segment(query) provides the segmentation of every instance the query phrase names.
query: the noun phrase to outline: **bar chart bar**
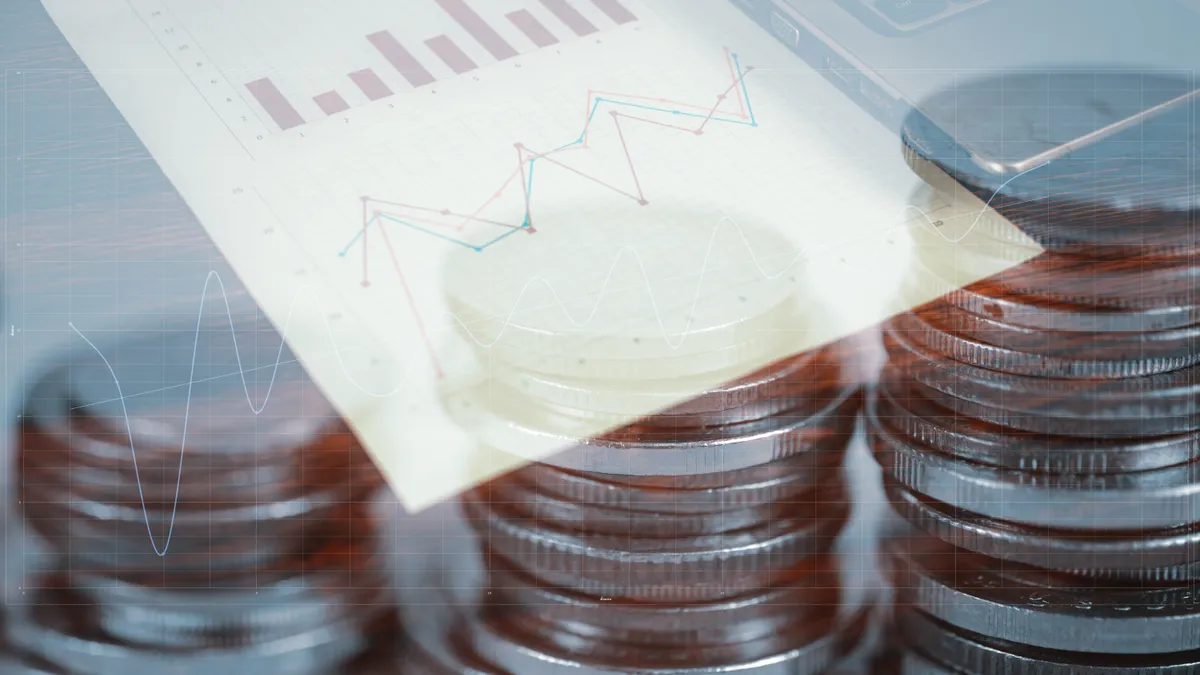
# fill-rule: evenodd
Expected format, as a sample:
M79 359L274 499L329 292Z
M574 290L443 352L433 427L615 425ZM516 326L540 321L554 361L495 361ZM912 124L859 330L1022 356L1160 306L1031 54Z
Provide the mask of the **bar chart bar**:
M557 43L558 41L533 15L526 10L517 10L506 15L509 21L524 34L539 48L546 47Z
M514 57L518 54L484 19L468 6L465 0L436 0L443 10L453 18L460 26L486 49L496 60L503 60Z
M388 31L382 31L367 36L368 40L413 87L419 87L433 83L435 79L429 71L424 68L410 52L406 49Z
M543 5L578 36L585 36L597 32L596 27L574 8L567 4L566 0L541 0Z
M244 85L252 95L282 130L286 130L304 124L304 120L269 78L263 78Z
M365 69L358 71L349 73L349 77L369 100L374 101L393 95L392 91L372 69Z
M449 67L457 74L462 74L474 70L477 66L463 51L446 36L442 35L425 41L431 50Z
M315 96L314 100L323 112L330 116L349 109L349 106L342 96L335 91L330 91Z
M592 0L593 4L603 12L606 16L617 24L621 25L635 21L636 17L617 0Z

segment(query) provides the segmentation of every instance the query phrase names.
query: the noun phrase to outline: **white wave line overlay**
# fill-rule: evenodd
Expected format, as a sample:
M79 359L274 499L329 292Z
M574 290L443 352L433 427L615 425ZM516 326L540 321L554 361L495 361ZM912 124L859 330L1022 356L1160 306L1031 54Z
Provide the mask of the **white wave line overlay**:
M705 274L713 251L717 235L723 226L732 226L749 252L760 275L768 281L773 281L788 273L801 260L813 254L811 250L801 249L784 267L778 274L770 275L764 270L740 226L726 215L721 218L710 236L701 267L700 277L688 313L688 321L677 343L672 343L658 308L646 268L637 250L631 246L624 246L617 252L597 295L597 299L584 320L576 320L567 308L560 295L549 281L541 277L531 277L521 289L495 338L485 343L476 338L467 325L457 315L449 314L452 319L459 324L477 345L486 348L494 346L512 324L512 318L521 307L521 301L532 285L541 282L552 295L563 314L574 327L583 328L590 324L599 308L614 272L623 255L627 253L633 256L646 286L659 331L669 348L676 350L682 347L689 334L696 308L698 307ZM935 227L933 219L919 207L912 205L905 207L917 210L935 231L950 243L959 243L974 230L994 200L1006 186L1017 178L1050 164L1046 162L1013 176L1000 185L976 215L974 220L962 236L952 239ZM908 225L904 224L885 229L884 234Z

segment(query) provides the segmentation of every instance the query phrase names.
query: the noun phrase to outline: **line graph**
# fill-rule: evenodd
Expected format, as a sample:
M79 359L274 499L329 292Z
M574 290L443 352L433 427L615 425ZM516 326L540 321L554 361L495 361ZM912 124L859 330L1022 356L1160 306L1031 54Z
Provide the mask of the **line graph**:
M713 124L759 127L746 79L755 69L751 66L743 67L737 54L724 47L724 55L730 82L715 97L715 102L707 104L640 95L591 90L587 92L586 116L577 138L540 154L517 141L513 146L516 154L515 166L500 182L491 195L468 213L370 196L361 197L361 226L337 254L345 259L356 246L361 250L361 286L371 286L368 239L369 232L376 229L388 254L388 262L400 285L432 364L440 379L444 375L425 321L415 305L407 278L398 260L387 227L397 227L444 241L450 245L481 253L519 232L534 235L535 171L540 162L581 176L597 189L646 207L650 203L621 123L643 123L668 132L684 132L699 137ZM594 149L588 141L602 109L606 109L616 131L621 154L628 168L629 186L621 187L599 177L581 172L558 160L557 156L567 152ZM507 192L520 188L524 201L523 215L517 222L504 222L486 218L481 215ZM1004 182L987 202L967 231L972 231L995 197L1012 181L1043 167L1044 163L1013 176ZM478 241L467 240L463 233L469 225L481 225L496 232ZM723 111L722 107L732 100L737 102L736 110ZM693 126L685 126L675 120L692 120ZM932 226L932 219L922 213Z
M450 312L439 318L434 331L417 310L408 279L396 253L393 237L404 232L443 241L446 246L481 254L519 232L536 237L538 227L551 228L537 218L539 176L548 171L573 172L600 193L642 207L654 204L656 185L644 183L639 167L639 148L625 133L636 124L664 134L687 134L701 142L710 129L731 126L759 128L748 80L756 68L742 65L737 54L726 48L724 52L727 79L716 69L711 99L686 101L614 91L587 90L583 113L582 128L576 136L548 150L532 148L518 141L512 144L512 169L498 178L490 196L473 208L450 209L390 195L363 195L355 206L359 227L336 254L347 259L353 251L361 252L361 286L371 286L373 270L369 268L371 246L378 243L399 282L439 379L445 374L433 345L437 332L458 329L479 347L489 348L503 336L524 303L527 292L539 285L548 289L556 306L574 327L587 327L608 295L612 272L625 262L634 265L647 289L660 336L672 351L682 348L689 336L690 319L701 300L701 291L719 231L733 227L749 251L760 275L769 280L784 275L801 260L814 254L811 248L799 250L780 272L768 274L736 221L725 215L715 225L701 261L687 329L673 341L658 307L646 265L637 249L623 245L615 254L591 307L574 315L552 282L538 276L528 277L502 320L499 332L482 341L462 318ZM188 446L188 422L192 404L192 386L203 381L194 378L203 316L214 284L219 292L234 348L236 367L250 412L258 416L268 407L291 330L293 315L302 303L322 300L306 286L296 291L279 328L280 343L272 366L243 364L234 317L225 285L217 271L210 271L201 290L188 382L170 386L187 387L175 490L166 536L156 536L143 492L134 433L126 400L147 392L125 393L117 370L97 344L71 322L68 327L99 356L112 379L117 397L105 402L119 402L147 532L153 551L161 557L168 555L175 526ZM426 362L420 355L411 352L396 373L399 378L386 390L373 390L357 380L341 356L351 349L340 346L327 314L321 313L331 350L342 375L358 392L375 399L398 395ZM572 168L563 158L603 148L624 164L618 181ZM484 217L489 206L506 194L524 202L519 216L510 220ZM255 402L246 374L265 369L271 373L262 401ZM591 142L600 124L610 124L607 147ZM972 230L992 203L990 198L967 230ZM927 213L912 205L941 236ZM1004 185L1040 167L1044 164L1012 177ZM890 229L909 227L907 220ZM472 236L477 229L485 235Z
M666 130L702 136L711 123L758 127L745 79L754 67L742 68L737 54L725 47L724 54L729 76L729 84L715 96L715 103L703 104L641 95L589 90L582 129L576 138L547 152L536 152L519 141L514 143L516 165L487 199L469 213L459 213L446 208L435 208L368 196L361 197L361 228L337 254L345 258L356 245L361 249L361 286L371 286L368 240L368 230L379 229L393 271L398 280L438 379L444 378L444 370L436 353L425 322L415 304L409 284L384 226L395 225L481 253L518 232L536 233L533 216L535 170L540 161L583 177L597 188L633 201L642 206L649 205L621 121L642 123ZM590 132L602 108L609 108L608 115L615 127L631 183L630 189L621 188L599 177L582 172L558 160L556 156L569 151L585 151L589 149ZM518 223L506 223L484 218L480 215L507 192L519 188L524 201L524 214ZM501 231L479 242L466 241L461 234L470 224L482 224ZM693 128L643 115L658 114L668 118L698 120ZM738 111L722 113L721 109L733 94ZM638 110L639 115L629 114L622 109Z
M344 258L356 244L365 249L368 228L385 224L395 224L480 252L518 231L537 232L533 225L534 171L539 161L552 164L567 171L579 172L553 158L557 155L572 150L587 150L590 131L602 106L622 107L700 121L694 128L628 114L615 110L608 111L622 143L621 151L628 165L633 190L620 188L597 177L579 173L600 188L645 205L649 203L638 176L634 160L624 136L621 121L646 123L657 127L701 136L711 123L758 127L744 77L753 71L753 67L741 68L737 54L725 49L732 81L726 89L717 94L715 103L705 105L637 95L587 91L587 114L578 137L554 149L539 153L518 142L513 144L517 154L516 167L501 182L492 195L468 215L450 210L397 202L370 196L363 196L362 227L337 254ZM479 215L511 188L519 184L525 195L525 213L518 223L505 223L483 218ZM504 232L474 244L456 236L473 222L502 228ZM735 95L740 109L726 117L718 114L731 94ZM456 222L434 220L433 215L451 218ZM445 231L431 229L441 225ZM364 269L364 281L369 282Z
M112 377L117 396L112 399L91 402L77 407L82 408L116 401L120 404L142 511L150 544L156 555L163 557L168 553L173 533L183 475L187 444L187 424L191 408L193 386L213 378L198 380L194 377L203 318L211 284L216 283L227 319L234 350L236 366L248 407L255 416L266 409L275 386L277 373L282 363L293 313L303 298L316 299L305 286L297 290L280 331L280 344L273 364L247 368L241 356L233 312L223 280L216 271L210 271L205 280L200 299L188 382L154 390L161 391L174 387L187 387L176 481L167 534L160 549L155 538L140 476L133 427L125 401L131 398L153 392L125 393L115 369L102 350L71 322L67 326L97 354ZM539 276L528 279L505 319L502 327L489 343L481 341L471 335L468 325L453 313L448 314L480 347L488 348L499 340L519 309L526 292L536 284L544 284L552 293L560 309L575 326L586 327L605 298L613 271L625 256L631 257L639 269L653 301L652 287L641 258L635 249L622 247L612 262L603 284L590 311L581 320L573 317L555 288ZM801 250L776 274L767 274L738 225L727 218L723 218L713 230L692 301L692 315L700 300L700 292L718 232L725 227L734 227L750 252L759 273L766 279L779 278L812 252ZM352 376L341 357L346 349L339 347L332 327L326 318L325 324L332 349L346 379L367 396L386 399L400 392L417 366L417 359L412 359L395 387L385 392L373 392L364 387ZM246 373L264 369L270 370L270 378L261 402L255 405ZM1018 178L1050 164L1046 162L1009 178L988 200L982 210L975 214L967 233L975 227L1001 189ZM653 306L661 336L670 349L680 349L689 335L686 329L678 342L672 342L656 306ZM932 219L918 207L910 205L938 232Z

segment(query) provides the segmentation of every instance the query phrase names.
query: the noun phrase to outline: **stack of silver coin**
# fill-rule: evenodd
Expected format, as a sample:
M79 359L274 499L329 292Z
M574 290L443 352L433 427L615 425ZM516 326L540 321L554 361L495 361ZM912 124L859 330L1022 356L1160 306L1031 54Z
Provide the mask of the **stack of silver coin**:
M223 318L191 330L152 334L80 350L40 380L27 397L19 456L21 508L29 527L47 542L52 563L24 585L33 607L27 618L11 625L11 641L28 655L28 668L75 675L147 673L328 673L368 653L391 651L401 635L389 593L390 581L378 544L372 501L383 481L370 459L273 330L256 330ZM266 367L246 371L254 345L271 344Z
M475 339L489 376L469 394L448 395L446 409L486 446L520 456L533 446L567 448L471 489L461 499L462 513L478 537L486 575L474 605L461 609L432 638L417 637L426 652L421 673L454 674L660 673L739 672L762 674L824 673L857 644L866 624L866 608L846 608L834 545L850 515L852 500L842 475L843 458L861 407L860 389L842 345L827 346L744 369L735 361L778 349L797 319L796 279L764 280L748 269L745 284L716 291L733 294L733 307L691 285L704 261L679 261L660 248L639 248L644 268L668 274L672 265L687 268L678 292L696 315L694 345L681 338L672 344L650 327L670 318L665 301L639 326L636 303L620 321L577 331L548 329L558 315L507 310L506 302L479 297L466 283L450 299L467 326L480 327L490 317L503 316L497 340ZM602 249L631 246L621 232L609 232L613 240L582 251L603 274L617 274ZM513 275L518 290L541 265L528 251L512 253L528 266ZM671 402L631 421L613 424L648 401ZM576 285L589 293L587 260L574 267ZM646 297L646 279L612 285ZM586 437L569 432L590 424L614 429ZM504 266L503 251L490 261L472 257L470 264ZM722 273L737 278L736 265L727 261ZM700 229L689 236L711 238L711 230ZM666 258L658 268L650 258L656 252ZM704 347L728 338L723 350ZM602 303L586 313L610 312ZM548 246L559 256L573 250Z
M972 82L930 101L930 109L956 105L961 125L949 135L918 114L909 119L904 139L911 166L941 190L961 190L998 211L973 218L963 236L986 245L959 250L956 258L1004 267L1005 258L1030 259L889 321L883 335L890 360L869 405L868 428L891 502L903 525L886 547L897 585L896 630L904 673L1184 673L1200 669L1200 601L1193 586L1200 570L1200 407L1200 302L1194 221L1200 209L1192 164L1196 149L1195 105L1189 99L1072 153L1003 176L988 173L948 137L979 139L1004 132L1001 155L1073 140L1083 127L1121 116L1150 99L1172 101L1193 91L1190 81L1161 75L1077 72L1016 75ZM956 282L942 260L923 260L924 273L953 287Z

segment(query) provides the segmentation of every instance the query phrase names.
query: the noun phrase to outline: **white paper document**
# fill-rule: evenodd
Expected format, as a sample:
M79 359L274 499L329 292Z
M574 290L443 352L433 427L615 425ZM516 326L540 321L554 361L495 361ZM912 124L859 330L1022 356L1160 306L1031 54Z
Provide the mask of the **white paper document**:
M972 198L916 195L918 182L900 158L899 143L726 3L611 0L43 0L49 12L320 386L353 426L405 504L421 509L471 484L686 398L765 363L853 333L935 295L897 292L911 267L912 228L931 228L951 261L962 246L1000 242L973 227L985 206ZM541 379L602 383L612 410L576 418L568 431L516 440L498 419L523 409L491 383L520 381L517 373L537 373ZM674 13L704 6L731 28L722 42L691 31ZM1020 255L971 257L986 262L954 279L963 284L1040 252L1031 244ZM656 381L672 381L668 396L646 395ZM957 222L954 238L939 232L937 223Z

